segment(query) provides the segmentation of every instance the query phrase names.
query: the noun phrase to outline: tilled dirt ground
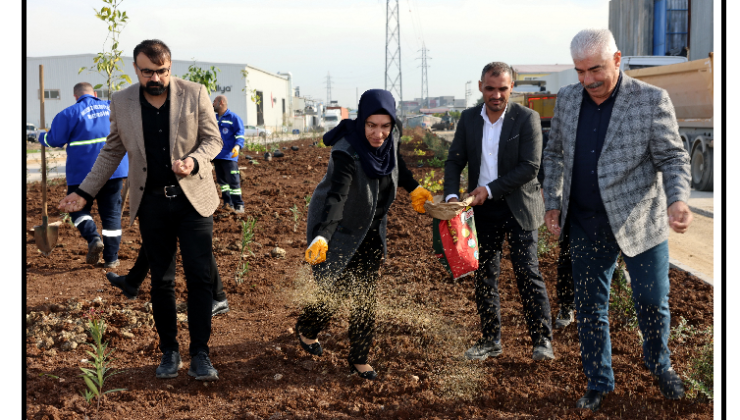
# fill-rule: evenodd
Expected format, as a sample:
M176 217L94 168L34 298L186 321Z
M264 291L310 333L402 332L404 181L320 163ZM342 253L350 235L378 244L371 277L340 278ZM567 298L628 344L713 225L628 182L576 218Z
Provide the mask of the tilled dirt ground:
M639 337L612 313L612 341L616 388L597 413L573 408L585 389L575 324L554 334L555 361L535 363L511 266L505 251L500 284L504 355L481 362L463 361L461 353L479 337L479 319L475 311L472 279L452 281L431 251L431 218L414 213L407 193L401 189L389 215L389 252L380 281L377 335L369 357L381 380L373 383L348 375L347 309L319 337L325 350L323 357L310 356L299 347L292 329L303 302L311 296L312 282L303 254L306 247L306 200L325 173L330 148L311 147L309 139L283 143L285 157L251 164L244 157L240 162L246 211L242 216L220 210L215 213L214 249L232 311L212 319L211 358L222 379L212 384L201 383L186 375L190 356L183 354L185 366L176 379L157 380L153 373L161 358L149 306L150 285L145 281L137 300L128 300L107 282L104 269L85 264L86 245L68 221L60 227L60 244L48 258L39 254L30 231L26 243L26 416L35 419L237 419L315 419L360 418L394 419L547 418L711 419L714 404L697 399L665 400L643 363ZM92 308L102 310L109 325L105 338L115 350L112 366L125 371L106 382L106 388L128 389L105 396L98 411L79 394L86 387L79 376L90 340L82 316ZM694 331L713 326L713 289L696 278L671 269L672 327L683 318ZM705 336L685 334L670 341L674 368L681 375L686 373ZM132 267L140 246L138 226L124 227L118 274L124 274ZM540 257L540 266L547 283L554 318L557 312L555 288L557 245L550 237L551 249ZM40 184L28 184L26 228L40 224ZM253 255L240 256L241 220L257 217ZM412 151L427 149L417 141L401 147L418 180L433 168L416 166L423 158ZM64 182L49 187L51 221L60 220L56 205L66 193ZM185 302L187 292L179 261L176 287L179 302ZM187 321L183 313L179 331L181 349L188 349ZM269 256L274 246L286 250L284 259ZM249 271L239 283L235 275L246 261ZM297 223L290 208L299 210ZM434 169L438 180L444 171Z

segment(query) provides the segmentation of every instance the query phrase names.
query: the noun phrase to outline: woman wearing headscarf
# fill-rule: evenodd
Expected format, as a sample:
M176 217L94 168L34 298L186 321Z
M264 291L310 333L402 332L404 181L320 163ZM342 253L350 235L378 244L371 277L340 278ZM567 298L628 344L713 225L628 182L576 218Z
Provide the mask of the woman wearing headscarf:
M350 371L365 379L374 380L378 375L369 364L367 358L374 334L376 297L375 288L382 259L386 253L386 237L387 213L396 196L396 192L399 185L411 194L412 204L417 212L424 213L423 203L432 200L431 192L420 186L406 166L398 151L399 134L396 129L395 102L389 91L379 89L367 90L361 97L356 120L346 119L323 136L324 145L333 147L326 174L314 191L308 210L307 237L309 245L304 258L312 267L319 291L316 301L305 306L296 324L296 332L301 347L310 354L321 355L323 350L317 339L318 333L326 327L338 308L339 300L348 297L352 299L349 330L350 350L348 359Z

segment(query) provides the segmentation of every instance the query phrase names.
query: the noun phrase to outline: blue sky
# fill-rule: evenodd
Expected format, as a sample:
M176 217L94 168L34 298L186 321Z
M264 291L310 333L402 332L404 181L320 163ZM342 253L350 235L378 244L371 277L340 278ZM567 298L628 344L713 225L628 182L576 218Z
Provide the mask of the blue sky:
M128 56L140 40L157 37L169 45L175 58L219 62L246 63L272 72L291 71L302 94L325 100L327 73L331 74L333 99L351 107L356 102L356 90L384 87L385 67L385 30L386 0L329 1L325 0L220 1L160 0L153 2L125 0L120 7L131 17L121 36L121 46ZM478 98L476 81L483 66L489 61L503 61L513 64L570 64L568 48L570 39L577 31L586 27L608 27L608 0L399 0L403 97L408 100L421 95L420 51L423 42L429 52L428 84L430 96L452 95L464 99L465 82L472 80L473 97ZM93 53L100 51L107 31L105 25L94 17L93 9L104 5L101 0L27 0L28 17L27 56L39 56Z

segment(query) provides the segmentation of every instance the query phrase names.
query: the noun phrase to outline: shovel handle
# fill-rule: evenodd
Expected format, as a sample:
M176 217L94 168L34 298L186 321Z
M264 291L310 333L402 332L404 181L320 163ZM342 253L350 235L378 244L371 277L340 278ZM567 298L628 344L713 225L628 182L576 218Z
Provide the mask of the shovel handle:
M47 173L46 168L45 147L41 144L41 164L42 186L42 216L45 224L48 219L47 206ZM39 64L39 71L40 93L40 124L41 128L45 128L45 108L44 93L45 95L44 86L44 76L43 65Z
M45 147L41 146L41 160L42 182L42 216L45 221L48 217L47 208L47 187L46 166L45 151Z

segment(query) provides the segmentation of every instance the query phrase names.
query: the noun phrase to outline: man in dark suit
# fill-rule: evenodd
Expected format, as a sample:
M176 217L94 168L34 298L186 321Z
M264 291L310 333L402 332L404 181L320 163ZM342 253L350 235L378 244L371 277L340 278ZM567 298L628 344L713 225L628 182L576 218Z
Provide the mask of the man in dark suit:
M482 360L502 354L500 310L498 287L501 253L504 237L508 235L514 272L524 309L525 318L533 344L533 360L554 360L549 299L537 260L537 230L544 220L544 205L537 176L541 161L542 137L539 115L534 111L514 103L507 102L513 88L513 70L504 62L491 62L484 67L478 89L483 93L484 104L463 111L446 161L444 190L446 202L457 201L461 171L468 164L470 195L474 196L475 220L479 243L479 268L475 274L475 294L477 309L481 319L482 338L464 353L466 358Z

